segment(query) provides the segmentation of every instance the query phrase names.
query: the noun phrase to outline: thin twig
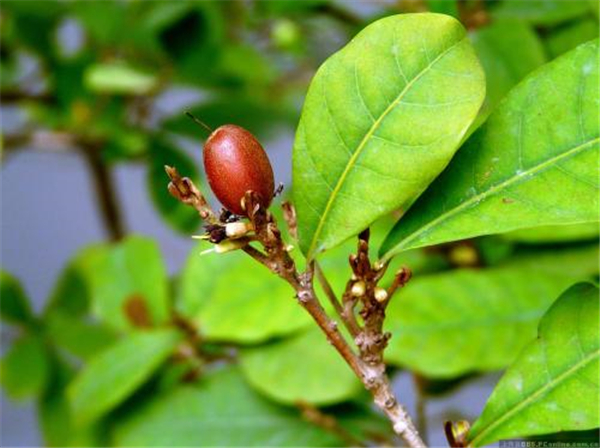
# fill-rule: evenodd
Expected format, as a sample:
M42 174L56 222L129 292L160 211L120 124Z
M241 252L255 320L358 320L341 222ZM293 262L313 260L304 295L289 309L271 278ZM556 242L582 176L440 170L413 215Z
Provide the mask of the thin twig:
M82 151L91 173L95 188L97 198L100 205L102 220L111 240L117 241L123 238L125 234L125 229L118 202L115 186L110 170L101 158L99 149L88 145L82 147Z
M400 288L404 287L412 277L412 271L404 266L399 270L397 271L393 281L391 285L387 290L388 296L388 301L396 292Z
M174 167L165 166L165 170L170 180L168 187L169 192L176 198L185 204L190 206L196 209L203 220L209 224L218 224L218 219L206 200L202 194L189 178L185 177L182 177Z
M282 239L281 234L273 215L261 207L258 196L250 191L245 194L242 203L254 233L253 239L262 245L264 252L245 244L241 249L287 282L295 291L298 302L312 317L330 342L372 395L375 403L385 414L391 422L395 433L404 439L409 446L418 448L425 446L406 410L397 401L392 390L383 359L383 353L390 335L381 331L386 306L389 299L385 290L376 286L387 268L387 264L376 263L371 265L368 255L368 246L369 234L368 230L360 234L357 254L350 257L350 264L354 274L353 279L364 282L367 288L358 295L363 306L361 313L365 325L361 329L357 323L355 342L360 351L356 354L339 330L337 322L329 317L323 308L314 290L314 275L318 268L313 260L308 262L305 272L298 272L294 261L288 253L289 248ZM165 167L170 179L169 190L173 196L196 209L203 218L212 226L222 225L202 195L189 179L181 177L174 168ZM288 206L286 217L291 228L295 228L295 217ZM348 310L335 307L342 314ZM351 319L342 319L345 323Z
M345 291L342 296L343 309L342 313L343 319L347 324L351 335L355 338L362 330L356 318L355 309L358 301L358 297L353 294L352 289L355 283L355 280L348 280Z
M257 261L262 264L266 267L271 270L272 266L268 258L265 254L261 252L257 249L249 245L247 245L241 248L245 252Z
M315 261L315 274L325 293L325 294L332 305L337 314L343 319L343 310L331 285L325 276L319 264Z

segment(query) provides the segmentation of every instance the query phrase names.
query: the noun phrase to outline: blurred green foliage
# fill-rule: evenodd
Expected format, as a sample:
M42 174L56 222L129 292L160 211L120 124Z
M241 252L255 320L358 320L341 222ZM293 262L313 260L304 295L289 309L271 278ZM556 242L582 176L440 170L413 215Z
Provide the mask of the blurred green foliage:
M319 406L357 440L373 443L393 440L388 424L370 410L360 387L292 298L293 290L241 253L202 258L194 245L181 273L169 279L159 248L153 239L131 236L121 240L120 230L109 222L108 235L120 242L95 244L75 254L60 276L41 313L33 314L24 287L7 272L0 277L1 315L12 340L1 362L1 382L9 397L35 400L45 444L52 446L160 445L235 446L341 446L349 441L306 420L296 404L300 400ZM421 1L381 3L375 10L327 0L254 2L28 1L6 0L0 4L0 83L2 106L15 106L28 117L20 129L2 129L2 158L34 145L41 132L103 167L109 189L111 170L119 163L138 163L146 166L148 193L161 217L176 231L188 236L199 228L198 216L168 195L162 165L171 164L200 184L202 174L180 143L181 138L193 138L198 146L205 133L182 114L184 107L213 127L229 122L248 128L262 140L295 127L308 82L321 62L373 19L391 14L428 10L456 16L466 25L486 74L488 95L477 126L513 87L537 67L599 34L597 1ZM417 277L391 306L387 326L394 333L389 355L393 368L414 370L426 376L453 379L508 366L532 336L545 310L566 287L578 280L597 279L597 225L539 229L404 252L394 260L390 273L406 263ZM348 277L347 257L354 247L350 242L326 254L321 263L336 292L341 293ZM376 248L393 223L385 218L372 229ZM185 106L165 107L179 89L188 93Z

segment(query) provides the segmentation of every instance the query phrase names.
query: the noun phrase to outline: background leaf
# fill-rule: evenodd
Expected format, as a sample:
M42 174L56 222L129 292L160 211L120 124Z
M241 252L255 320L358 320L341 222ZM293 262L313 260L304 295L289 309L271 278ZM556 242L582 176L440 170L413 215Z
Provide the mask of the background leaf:
M429 11L439 13L450 15L454 17L459 18L458 6L456 0L425 0L426 5L427 4Z
M503 235L504 238L513 241L517 241L521 243L534 244L563 243L577 241L587 241L597 239L600 232L599 223L586 223L582 224L559 226L545 226L529 229L523 229L507 233Z
M107 430L101 423L89 425L83 427L75 425L72 413L66 395L66 387L75 375L75 369L66 361L58 356L52 356L52 377L46 391L38 401L38 417L42 434L46 446L64 447L69 446L107 446L106 438L102 434Z
M46 332L56 346L67 351L67 352L84 360L87 360L114 342L116 336L113 331L97 323L87 321L59 311L55 311L45 318Z
M521 18L526 20L533 24L549 26L558 24L581 16L590 12L592 7L589 1L583 0L573 0L569 1L555 0L532 1L530 0L505 0L492 12L494 18Z
M4 271L0 271L0 315L3 321L13 324L26 325L32 322L33 316L28 300L22 287L15 277Z
M318 405L332 404L349 399L363 389L361 384L352 371L326 340L319 328L312 328L304 332L286 339L267 345L244 349L241 354L241 370L252 386L269 397L286 404L293 404L299 401L303 401Z
M295 120L296 116L272 101L262 101L237 93L228 93L207 101L189 110L194 116L201 117L203 121L213 128L229 123L234 123L249 130L260 140L271 135L278 125L289 124ZM164 122L164 129L196 139L199 143L203 135L203 131L199 129L198 125L184 115L180 114Z
M597 18L587 18L576 22L565 25L552 32L546 39L546 47L549 53L552 57L556 57L566 52L587 41L597 38L599 33L599 27Z
M100 259L106 255L108 250L107 246L103 244L89 245L74 256L60 274L56 283L49 297L44 310L44 316L56 311L68 314L72 316L82 316L89 312L91 303L90 288L86 276L86 267L96 259Z
M468 438L474 447L491 443L497 440L562 431L591 429L600 426L599 405L600 388L599 379L600 335L598 323L599 304L597 287L586 283L580 283L568 289L552 306L540 323L538 335L521 353L499 382L487 403L482 414L470 430Z
M218 445L225 447L248 446L340 446L342 442L329 433L301 419L297 412L278 407L259 396L248 387L236 370L230 368L217 370L202 378L197 384L180 386L159 396L151 397L145 404L118 423L114 435L117 446L198 446L209 447Z
M298 216L298 226L301 249L309 258L322 251L337 245L368 227L376 219L397 208L406 209L447 164L479 108L484 96L484 76L463 27L453 17L435 14L406 14L384 18L368 26L345 47L322 65L310 85L297 131L293 156L293 194Z
M160 365L172 352L181 338L180 334L173 330L155 330L135 333L105 350L90 361L71 384L68 391L74 416L79 423L89 423L111 410L129 396L149 378Z
M200 187L199 178L199 171L195 162L188 156L160 138L156 138L153 142L147 180L149 191L154 204L165 221L175 229L183 233L189 234L195 231L200 225L200 219L197 211L174 198L168 191L165 185L166 174L164 169L165 165L175 166L182 175L192 179L196 185Z
M164 323L168 317L168 301L167 278L166 270L157 245L155 241L145 238L132 236L104 251L97 252L87 260L84 269L86 279L89 283L90 291L92 297L94 314L109 326L118 330L130 329L138 325L126 313L127 303L133 300L142 303L150 325Z
M585 44L537 70L513 90L483 125L465 144L449 167L396 225L382 246L380 253L385 259L402 250L488 234L500 233L523 228L555 224L571 224L598 221L598 163L599 131L598 114L600 98L598 83L598 40Z
M496 20L488 26L478 29L471 33L470 37L476 52L485 72L486 84L486 100L476 123L481 123L485 119L500 100L508 93L511 88L519 82L529 73L544 63L546 59L544 48L541 41L532 27L522 20L510 19Z
M414 278L392 301L387 310L386 328L393 335L386 353L388 361L417 371L429 377L450 378L473 371L485 371L501 369L513 361L517 353L535 334L538 321L558 294L575 281L587 278L598 273L598 249L594 247L588 249L547 255L546 259L535 256L494 268L478 270L464 269ZM566 265L572 266L572 270L563 270Z
M149 93L157 84L157 80L155 76L132 67L123 62L111 62L91 65L84 74L84 82L88 89L94 92L104 94L140 95Z
M17 399L23 399L38 396L42 393L47 383L50 369L47 350L39 335L27 334L16 340L7 352L3 357L0 366L0 378L2 385L10 397Z
M297 304L293 291L289 285L242 252L238 251L222 255L200 255L200 250L194 250L190 255L182 275L180 310L185 315L195 320L204 336L210 339L249 343L260 342L272 337L288 334L311 324L311 320L307 313Z

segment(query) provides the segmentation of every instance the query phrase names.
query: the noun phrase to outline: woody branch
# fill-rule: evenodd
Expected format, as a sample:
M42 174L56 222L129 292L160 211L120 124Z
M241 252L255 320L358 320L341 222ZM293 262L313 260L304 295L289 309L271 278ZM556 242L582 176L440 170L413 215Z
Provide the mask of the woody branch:
M394 431L411 447L425 447L407 411L397 400L392 390L383 359L383 353L391 335L382 330L386 308L393 294L410 279L410 271L404 267L397 273L392 284L387 290L377 286L387 269L388 263L370 262L368 254L369 230L359 234L357 253L350 256L350 265L354 274L347 284L340 303L316 261L309 261L305 272L299 272L272 214L260 206L257 196L249 190L241 201L250 223L251 234L240 235L231 247L242 250L288 283L294 289L298 302L312 317L330 342L372 395L375 403L385 414L392 424ZM227 223L221 221L203 196L190 179L180 176L175 168L165 167L170 180L168 188L172 195L183 203L196 209L201 217L207 224L206 229L212 234L219 228L225 229ZM314 290L314 277L320 281L339 318L349 331L358 349L354 350L340 332L336 321L327 315ZM292 237L296 238L296 225L295 212L291 204L283 203L284 215ZM364 324L360 325L356 317L356 308L360 304L359 312ZM253 241L259 243L260 249L249 244ZM210 237L205 238L217 242Z

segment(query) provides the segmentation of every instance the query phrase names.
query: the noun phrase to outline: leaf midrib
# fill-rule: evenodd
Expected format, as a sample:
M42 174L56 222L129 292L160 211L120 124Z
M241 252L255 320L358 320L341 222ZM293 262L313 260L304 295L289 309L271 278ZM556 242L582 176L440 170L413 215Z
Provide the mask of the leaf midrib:
M509 178L502 182L477 195L473 196L452 209L442 214L432 221L404 239L396 248L403 249L407 247L409 243L433 227L472 205L514 184L518 184L519 182L528 180L533 174L544 171L558 161L569 158L584 150L588 146L592 145L599 142L600 138L593 139L572 148L535 166ZM383 258L389 258L392 251L391 249Z
M310 258L323 229L327 217L331 209L335 198L339 192L350 170L375 131L377 130L381 123L386 117L401 101L403 97L407 94L411 87L443 57L452 50L467 39L466 35L446 49L435 58L408 83L396 98L383 112L379 117L371 126L359 144L356 150L352 155L329 197L328 201L321 217L307 253Z
M600 348L587 356L565 371L548 382L543 386L530 395L524 400L519 402L508 410L500 417L494 420L493 423L484 428L472 441L471 439L469 446L476 446L477 441L482 439L491 431L518 412L531 404L542 394L554 388L564 380L587 365L600 355Z

